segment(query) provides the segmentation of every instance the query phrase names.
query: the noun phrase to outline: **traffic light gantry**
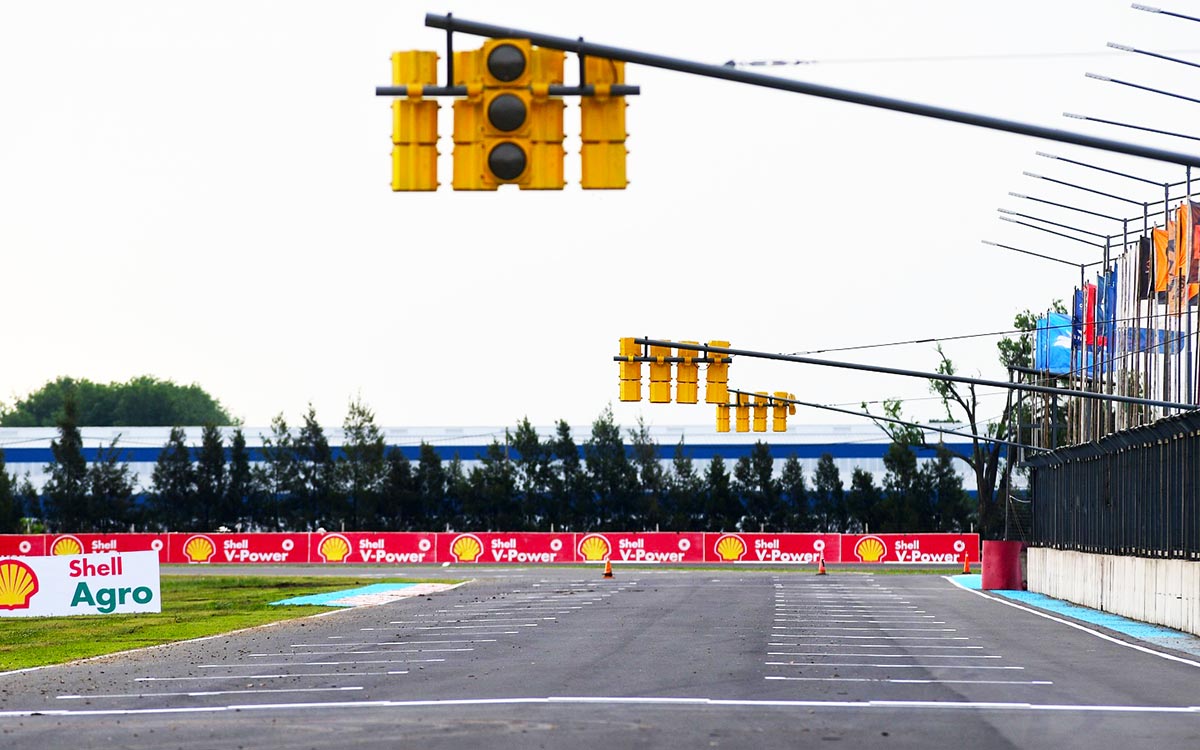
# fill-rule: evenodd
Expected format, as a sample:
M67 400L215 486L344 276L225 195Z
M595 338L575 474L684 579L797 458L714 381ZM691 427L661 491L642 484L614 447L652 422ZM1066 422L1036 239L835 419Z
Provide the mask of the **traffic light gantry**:
M438 103L430 97L453 96L453 190L493 191L506 184L514 184L523 190L561 190L564 186L564 95L581 96L581 184L584 189L622 189L626 188L625 96L639 93L638 87L624 85L624 62L592 57L580 58L580 85L564 86L564 51L534 46L528 39L488 39L479 50L450 51L447 68L448 88L437 87L437 52L407 51L392 54L392 87L377 87L376 94L393 96L392 191L435 191L439 185L437 177Z
M705 403L716 405L717 432L729 432L732 408L737 432L766 432L769 411L772 431L785 433L787 416L796 412L793 394L782 391L750 393L728 389L728 370L731 357L725 353L709 351L709 347L728 350L729 341L710 341L702 345L694 341L679 341L674 349L666 342L642 347L635 337L620 338L619 355L613 358L619 363L619 399L623 402L641 401L642 363L649 364L649 402L654 403L672 403L672 366L675 372L675 403L698 403L699 364L706 364ZM736 400L730 404L731 392Z

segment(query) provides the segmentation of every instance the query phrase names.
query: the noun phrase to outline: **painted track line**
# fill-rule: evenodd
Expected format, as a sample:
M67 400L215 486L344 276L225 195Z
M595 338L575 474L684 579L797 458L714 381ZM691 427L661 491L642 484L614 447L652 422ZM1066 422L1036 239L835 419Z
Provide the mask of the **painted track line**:
M743 700L733 699L646 697L592 697L552 696L527 698L498 698L394 701L347 701L229 705L200 707L166 707L135 709L96 709L16 710L0 711L0 718L125 716L165 714L286 711L300 711L362 709L422 709L476 706L534 705L568 706L575 705L612 705L686 709L716 707L739 709L849 709L893 711L899 709L942 711L951 710L1014 712L1150 714L1200 715L1200 706L1041 704L1022 702L918 701Z

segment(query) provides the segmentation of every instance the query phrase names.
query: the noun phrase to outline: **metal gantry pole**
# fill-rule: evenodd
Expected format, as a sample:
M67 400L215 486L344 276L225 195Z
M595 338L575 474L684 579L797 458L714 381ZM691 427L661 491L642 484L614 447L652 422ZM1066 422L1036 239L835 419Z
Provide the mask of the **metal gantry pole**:
M783 354L656 339L637 337L633 341L640 346L660 346L695 351L705 351L735 357L740 356L869 372L1005 389L1013 388L1026 391L1074 396L1090 399L1125 403L1150 404L1169 408L1190 410L1192 406L1187 404L1083 391L1032 384L1017 383L972 377L857 363L819 359L798 355ZM647 362L659 360L652 357L635 357L633 361ZM617 356L613 361L629 361L625 358Z
M539 46L695 75L807 95L1027 136L1182 165L1200 166L1200 156L1125 142L963 111L741 70L729 66L708 64L661 55L588 42L521 29L429 14L425 18L426 26L493 38L523 38Z

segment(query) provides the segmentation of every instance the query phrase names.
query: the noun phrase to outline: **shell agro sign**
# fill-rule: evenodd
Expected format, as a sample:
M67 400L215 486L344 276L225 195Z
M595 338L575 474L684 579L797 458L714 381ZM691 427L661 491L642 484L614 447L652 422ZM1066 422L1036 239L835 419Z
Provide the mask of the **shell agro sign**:
M0 558L0 616L15 617L81 615L160 612L159 555L154 550L120 553Z
M437 559L444 562L471 563L497 563L544 564L575 561L572 552L573 534L535 533L517 533L480 532L480 533L438 534Z
M875 535L846 535L842 537L842 562L892 563L961 563L965 556L974 561L979 561L979 543L977 534L879 534Z
M578 538L577 553L580 560L586 562L598 562L603 561L645 563L695 563L704 562L703 533L690 533L653 532L637 533L601 532L586 535Z
M707 562L759 563L788 563L817 564L822 558L830 562L840 559L840 534L798 534L732 533L720 534L710 533L705 535L706 541L705 550Z
M313 545L309 557L312 562L339 563L365 563L388 564L426 563L434 562L434 551L435 533L408 533L404 532L384 533L344 532L345 533L313 534Z
M170 538L167 561L173 563L203 564L208 563L308 563L308 534L254 533L241 534L173 534Z

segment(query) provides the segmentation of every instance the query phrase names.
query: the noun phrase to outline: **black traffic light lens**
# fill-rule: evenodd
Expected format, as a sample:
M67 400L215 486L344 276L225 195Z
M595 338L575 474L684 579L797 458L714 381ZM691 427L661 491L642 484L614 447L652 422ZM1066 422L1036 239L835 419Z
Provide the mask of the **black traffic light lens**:
M493 175L500 180L510 181L516 179L525 171L526 163L525 151L515 144L510 142L504 142L495 146L488 155L488 166Z
M525 56L520 49L510 44L502 44L493 48L488 55L487 62L487 68L490 74L496 79L503 82L510 82L516 80L524 73L526 66Z
M508 132L515 130L524 124L527 114L525 103L518 96L511 94L502 94L493 98L488 107L488 119L492 126L501 131Z

